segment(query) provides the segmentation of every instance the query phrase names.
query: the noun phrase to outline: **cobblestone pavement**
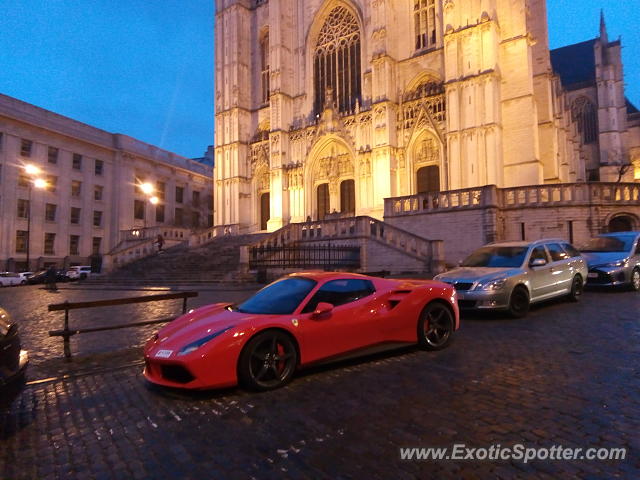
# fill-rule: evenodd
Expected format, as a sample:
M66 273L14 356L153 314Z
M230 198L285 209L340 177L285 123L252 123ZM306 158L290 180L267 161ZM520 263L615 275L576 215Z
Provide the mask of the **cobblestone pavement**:
M588 478L640 478L640 295L628 292L588 292L580 305L557 302L534 308L527 319L463 317L462 327L449 349L433 353L411 348L317 369L298 375L288 387L261 395L237 390L191 394L152 388L143 381L139 365L99 371L27 386L10 407L0 411L0 479L150 479L181 478L206 479L357 479ZM75 300L117 297L151 292L64 290L56 295L31 287L0 290L0 304L19 315L26 345L31 351L30 381L74 367L49 359L61 352L61 340L49 341L44 332L60 326L61 316L45 312L51 298ZM400 461L399 447L450 447L461 442L471 447L508 446L521 443L529 447L624 447L628 449L625 461L534 461L526 464L513 461ZM139 346L150 331L120 331L71 340L77 363L93 368L101 361L121 365L139 356ZM84 325L127 316L136 320L173 313L177 305L158 307L138 305L129 310L87 314L71 313ZM191 305L247 296L248 291L207 291Z

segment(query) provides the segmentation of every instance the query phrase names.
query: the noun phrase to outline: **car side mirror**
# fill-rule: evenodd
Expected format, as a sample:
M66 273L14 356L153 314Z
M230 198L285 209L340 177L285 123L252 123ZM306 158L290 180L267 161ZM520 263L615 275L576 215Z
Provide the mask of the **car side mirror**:
M547 264L547 261L544 259L540 258L536 258L530 262L530 266L533 267L538 267L543 266Z
M330 303L320 302L316 307L312 315L313 318L317 318L322 317L327 315L333 310L334 306Z

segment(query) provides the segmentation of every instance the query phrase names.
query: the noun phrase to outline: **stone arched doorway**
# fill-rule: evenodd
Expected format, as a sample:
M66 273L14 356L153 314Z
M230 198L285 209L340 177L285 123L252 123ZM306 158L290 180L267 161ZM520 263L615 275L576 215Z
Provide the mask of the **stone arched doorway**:
M270 192L267 191L260 194L260 230L267 230L268 226L268 222L270 219Z
M268 230L268 223L271 217L270 173L268 167L263 166L256 170L255 179L255 191L257 203L256 208L256 220L259 230Z
M440 192L441 188L441 175L440 171L441 155L441 148L440 143L435 136L425 131L416 138L411 146L410 151L410 159L412 166L412 177L413 193L431 193Z
M635 220L632 216L623 214L621 215L617 215L611 218L608 223L607 227L607 231L612 233L616 232L631 231L635 230Z
M344 216L355 214L357 206L357 190L356 175L353 156L347 146L337 140L329 140L325 145L318 149L312 156L306 172L306 178L308 206L306 215L314 219L322 220L329 214L335 215L340 214Z

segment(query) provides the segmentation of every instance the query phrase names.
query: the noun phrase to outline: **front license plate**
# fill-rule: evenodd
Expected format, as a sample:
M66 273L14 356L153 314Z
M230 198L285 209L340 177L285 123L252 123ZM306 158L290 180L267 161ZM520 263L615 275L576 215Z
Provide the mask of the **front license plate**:
M588 278L598 278L598 274L596 273L588 273Z
M172 350L159 350L155 355L156 358L169 358L173 352Z

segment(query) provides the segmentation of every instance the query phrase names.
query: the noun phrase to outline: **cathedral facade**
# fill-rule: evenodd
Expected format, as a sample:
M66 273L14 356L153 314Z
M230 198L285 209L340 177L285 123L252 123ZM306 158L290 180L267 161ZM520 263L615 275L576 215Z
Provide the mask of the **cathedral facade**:
M490 185L503 188L550 183L569 183L593 180L612 181L634 177L632 169L623 169L640 153L631 146L640 144L640 119L633 120L632 107L625 102L619 42L608 42L603 24L600 37L591 44L593 75L583 79L570 78L572 70L563 64L572 55L552 54L548 46L546 0L217 0L215 87L215 225L238 225L243 232L273 231L287 224L342 216L365 215L383 219L385 198Z

